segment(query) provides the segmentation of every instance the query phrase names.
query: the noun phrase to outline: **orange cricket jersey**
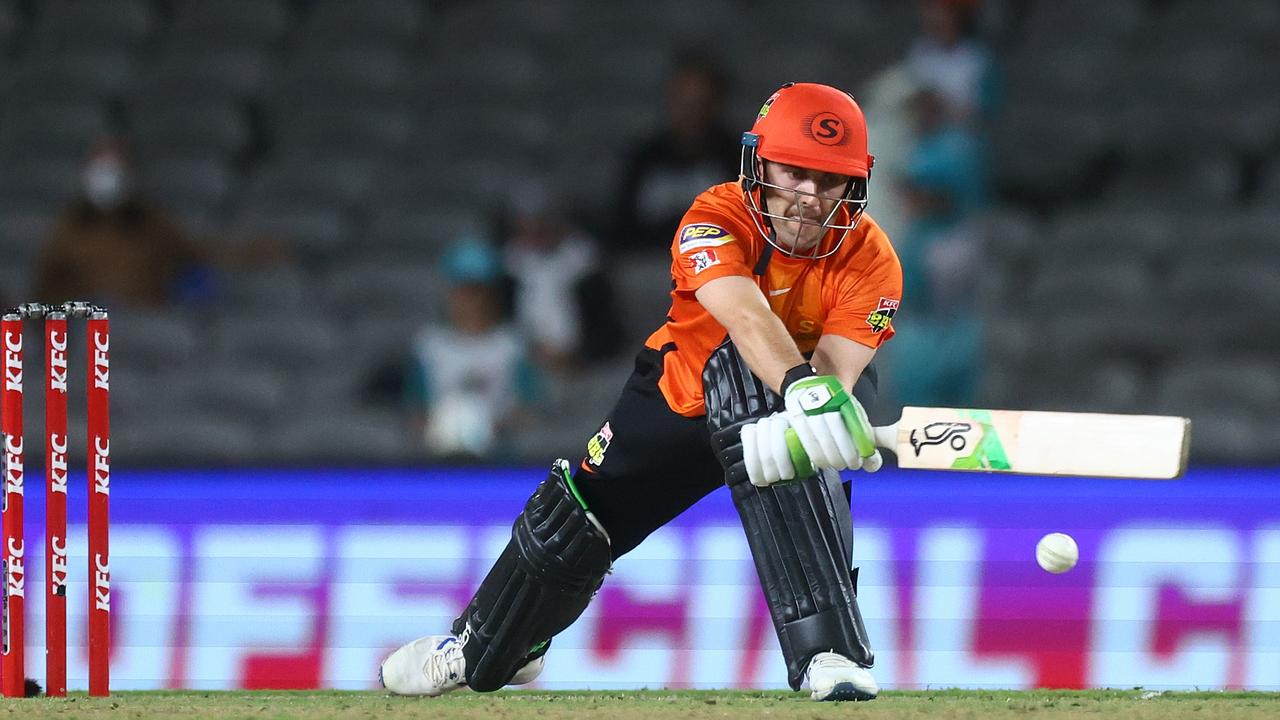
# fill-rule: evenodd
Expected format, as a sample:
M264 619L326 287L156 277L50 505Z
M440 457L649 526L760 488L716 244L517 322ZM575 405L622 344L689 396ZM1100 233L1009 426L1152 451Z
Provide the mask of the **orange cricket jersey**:
M657 350L667 349L659 386L671 410L689 418L705 414L702 383L703 367L714 349L725 339L727 332L696 299L695 291L710 280L734 274L754 279L805 355L813 351L822 334L836 334L875 349L895 333L890 320L900 304L903 283L901 265L885 233L866 213L835 254L821 259L793 259L775 250L762 277L753 276L752 269L768 244L751 219L738 183L723 183L701 193L683 217L672 244L674 290L667 322L648 338L645 346ZM847 223L847 210L841 209L839 222ZM822 242L833 242L832 229Z

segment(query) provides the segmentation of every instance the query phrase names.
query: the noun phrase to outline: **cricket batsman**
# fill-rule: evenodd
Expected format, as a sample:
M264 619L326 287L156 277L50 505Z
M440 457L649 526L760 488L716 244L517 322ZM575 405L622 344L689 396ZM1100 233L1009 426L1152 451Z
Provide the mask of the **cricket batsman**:
M740 178L701 192L683 218L672 243L672 302L665 323L648 338L615 406L576 467L558 459L515 521L511 539L448 634L424 637L399 648L381 664L383 686L397 694L435 696L464 687L483 692L530 682L540 673L550 642L582 614L616 559L723 483L728 485L747 537L794 691L807 684L813 700L870 700L877 696L872 653L857 602L849 492L837 472L844 469L875 471L882 464L863 405L875 396L875 372L868 368L879 346L891 336L902 289L901 265L885 233L865 212L871 165L864 114L849 93L821 84L791 83L769 96L742 142Z

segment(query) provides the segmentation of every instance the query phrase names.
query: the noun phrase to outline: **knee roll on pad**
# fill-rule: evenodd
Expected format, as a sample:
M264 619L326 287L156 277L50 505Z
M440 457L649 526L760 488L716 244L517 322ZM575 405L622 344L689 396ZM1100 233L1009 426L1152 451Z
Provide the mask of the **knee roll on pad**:
M573 622L582 614L612 565L608 535L577 499L566 460L557 460L548 478L540 484L513 525L512 538L452 629L463 645L468 686L480 692L503 688L522 664L544 652L550 639Z

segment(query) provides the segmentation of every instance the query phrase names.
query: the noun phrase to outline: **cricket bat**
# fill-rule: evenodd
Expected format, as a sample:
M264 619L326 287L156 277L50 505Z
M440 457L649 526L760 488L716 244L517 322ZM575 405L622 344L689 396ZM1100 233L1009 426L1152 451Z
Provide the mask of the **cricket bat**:
M1185 417L1142 415L913 407L907 406L896 424L875 428L875 444L896 453L899 468L950 470L1049 475L1160 479L1175 479L1185 472L1190 441L1190 420Z

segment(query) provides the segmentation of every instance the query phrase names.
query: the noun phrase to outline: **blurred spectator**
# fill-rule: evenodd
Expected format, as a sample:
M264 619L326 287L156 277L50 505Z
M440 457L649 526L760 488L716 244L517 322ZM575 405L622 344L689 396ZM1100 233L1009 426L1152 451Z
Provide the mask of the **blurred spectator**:
M82 194L65 210L42 251L36 272L35 295L42 302L58 303L68 300L88 300L114 306L159 308L175 303L201 300L207 293L210 278L200 251L166 215L137 193L131 156L127 144L119 138L107 138L94 145L82 170Z
M611 242L620 251L660 250L667 247L691 196L738 174L740 145L737 133L730 130L723 117L726 97L729 89L726 75L713 61L700 55L688 54L677 58L667 81L664 125L650 137L642 141L629 152L620 186L618 234Z
M535 181L520 184L512 195L508 210L504 258L514 319L519 329L530 342L538 364L560 375L583 363L610 357L620 348L621 330L612 288L600 270L595 240L571 224L547 184Z
M974 215L986 203L986 173L980 145L974 133L953 119L942 92L924 88L913 97L911 105L916 121L917 143L905 166L903 190L908 212L907 225L895 242L904 270L904 298L911 310L899 319L899 342L892 348L896 399L904 404L966 406L974 401L979 373L981 323L978 311L976 281L980 268L980 239L974 228Z
M915 78L939 92L956 121L981 125L994 109L995 100L992 53L977 36L977 22L980 0L918 0L923 34L912 43L905 64Z
M486 243L471 239L459 242L447 251L441 262L441 273L449 284L445 323L431 323L419 332L410 349L411 361L405 392L410 411L421 428L428 452L439 457L500 459L489 454L500 446L494 442L504 426L515 420L523 406L536 398L539 378L527 359L526 343L516 329L502 320L500 292L501 264L498 254Z

